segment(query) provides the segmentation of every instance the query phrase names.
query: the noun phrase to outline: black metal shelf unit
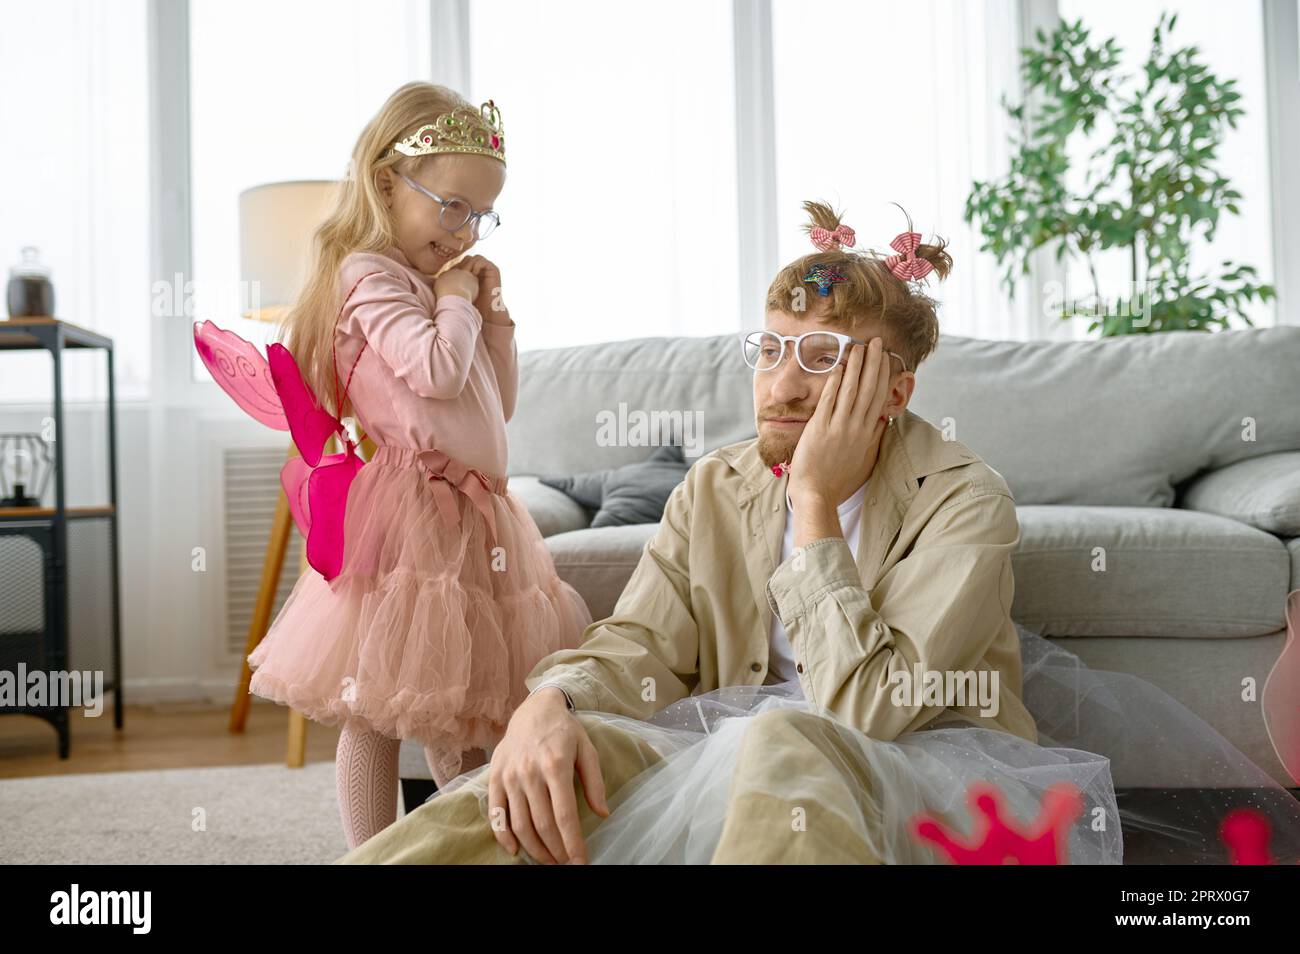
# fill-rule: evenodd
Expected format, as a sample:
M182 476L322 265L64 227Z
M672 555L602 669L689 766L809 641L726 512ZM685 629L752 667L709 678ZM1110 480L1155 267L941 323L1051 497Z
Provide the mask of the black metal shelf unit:
M22 538L34 544L38 555L23 567L21 558L0 561L1 586L21 587L12 577L40 574L40 607L15 616L21 619L40 617L39 628L8 626L0 619L0 671L12 672L16 681L21 664L29 672L63 673L80 664L78 652L93 662L98 650L92 640L72 640L75 626L93 630L106 614L111 632L111 654L102 688L113 693L114 727L123 727L117 470L113 340L56 318L0 319L0 352L15 350L47 350L53 359L54 507L0 507L0 542ZM64 439L63 354L72 349L103 349L107 359L107 401L109 502L101 506L67 507L65 495L66 452ZM60 758L68 758L70 748L69 705L0 705L0 713L34 715L52 723L58 734ZM104 564L85 557L84 540L98 528L107 528L108 557L105 606L90 602L96 588L86 578L103 574ZM25 548L15 541L8 549L15 555ZM77 605L70 608L70 587Z

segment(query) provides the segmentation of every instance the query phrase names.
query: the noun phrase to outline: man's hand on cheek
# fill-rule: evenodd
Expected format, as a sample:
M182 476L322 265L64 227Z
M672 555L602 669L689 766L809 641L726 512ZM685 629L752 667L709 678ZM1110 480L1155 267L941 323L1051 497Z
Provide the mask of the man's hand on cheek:
M790 467L789 495L796 509L826 507L833 510L856 490L868 473L867 468L875 453L874 445L885 428L882 416L889 389L889 366L881 338L873 338L868 346L850 345L845 359L829 374L812 417L802 430Z

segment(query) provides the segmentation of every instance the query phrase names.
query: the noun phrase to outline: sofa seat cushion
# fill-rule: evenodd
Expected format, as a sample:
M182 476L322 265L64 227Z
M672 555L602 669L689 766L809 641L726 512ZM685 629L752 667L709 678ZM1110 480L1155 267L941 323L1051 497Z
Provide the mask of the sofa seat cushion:
M1285 599L1291 583L1291 558L1285 543L1273 535L1218 515L1166 508L1046 505L1018 506L1021 541L1012 559L1016 579L1012 616L1031 630L1053 636L1092 636L1249 637L1272 633L1284 626Z
M1284 627L1285 597L1293 586L1292 557L1300 564L1300 542L1284 541L1233 520L1209 514L1165 508L1042 505L1017 507L1022 537L1013 558L1016 591L1011 614L1026 627L1050 636L1248 637L1273 633ZM546 539L560 577L574 586L586 601L595 621L610 615L657 525L648 523L564 532Z
M556 534L583 529L590 525L591 515L573 499L559 490L541 483L537 476L510 476L508 483L508 491L518 498L528 511L544 538Z
M658 529L658 523L643 523L593 528L558 534L546 539L560 578L574 587L585 600L594 621L609 617L640 559L645 546Z

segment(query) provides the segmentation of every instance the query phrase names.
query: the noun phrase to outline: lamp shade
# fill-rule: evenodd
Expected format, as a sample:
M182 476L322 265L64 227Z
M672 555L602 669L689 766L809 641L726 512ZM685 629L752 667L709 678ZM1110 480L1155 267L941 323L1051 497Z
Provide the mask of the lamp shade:
M252 306L243 317L275 322L293 302L306 275L314 230L322 223L332 207L338 183L329 179L270 183L244 190L239 197L241 279L248 290L245 300Z

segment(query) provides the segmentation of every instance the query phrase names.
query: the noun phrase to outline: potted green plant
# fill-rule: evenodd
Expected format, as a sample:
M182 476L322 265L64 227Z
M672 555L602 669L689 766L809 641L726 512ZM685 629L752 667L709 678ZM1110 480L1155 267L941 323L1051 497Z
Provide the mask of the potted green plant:
M1060 317L1088 314L1102 336L1172 330L1211 330L1228 327L1233 314L1252 324L1245 306L1275 298L1274 287L1258 282L1256 268L1226 260L1214 272L1192 275L1188 251L1193 242L1213 239L1221 213L1239 214L1239 194L1217 168L1217 153L1226 132L1244 113L1234 79L1221 80L1208 70L1196 45L1169 49L1177 17L1162 13L1153 32L1151 51L1138 75L1122 75L1117 41L1094 42L1081 21L1062 21L1049 36L1037 31L1038 46L1021 49L1021 71L1030 105L1002 102L1013 122L1011 170L999 180L974 182L964 210L967 222L976 223L984 240L980 250L993 252L1003 269L1002 280L1010 292L1019 274L1027 274L1032 252L1047 246L1058 259L1083 259L1092 277L1091 303L1078 296L1061 296ZM1095 257L1112 248L1127 251L1132 279L1127 292L1101 288ZM1074 190L1065 181L1074 161L1080 161L1084 187ZM1102 144L1079 158L1081 139Z

